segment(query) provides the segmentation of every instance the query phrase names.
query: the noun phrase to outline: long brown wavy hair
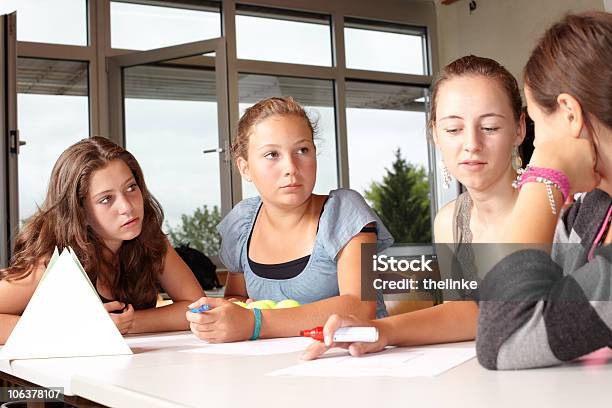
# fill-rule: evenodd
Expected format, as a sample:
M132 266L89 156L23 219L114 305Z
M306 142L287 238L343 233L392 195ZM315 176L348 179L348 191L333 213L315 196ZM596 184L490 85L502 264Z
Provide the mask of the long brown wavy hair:
M94 137L80 141L66 149L61 155L53 167L45 200L33 216L28 219L18 233L10 266L0 272L0 279L19 280L29 276L41 262L47 263L55 247L62 249L71 246L92 281L98 280L109 289L116 300L137 305L149 304L156 299L158 284L158 277L162 270L166 251L166 241L162 231L163 213L161 206L147 189L141 168L132 154L108 139L101 137ZM144 206L144 214L141 233L135 239L124 241L114 257L101 238L86 224L86 216L83 204L88 192L91 178L94 172L105 167L116 158L122 160L130 169L142 193Z

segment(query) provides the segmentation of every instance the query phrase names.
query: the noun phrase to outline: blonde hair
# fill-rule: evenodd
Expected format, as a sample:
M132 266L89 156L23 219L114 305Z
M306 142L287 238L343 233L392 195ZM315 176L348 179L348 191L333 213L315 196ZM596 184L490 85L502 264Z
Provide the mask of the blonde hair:
M284 116L289 115L295 115L303 119L311 132L313 140L317 132L317 122L312 120L302 106L295 101L292 97L272 97L261 100L246 110L239 121L235 138L233 139L231 150L235 161L239 156L248 160L248 151L249 139L252 127L260 123L271 116L278 115Z

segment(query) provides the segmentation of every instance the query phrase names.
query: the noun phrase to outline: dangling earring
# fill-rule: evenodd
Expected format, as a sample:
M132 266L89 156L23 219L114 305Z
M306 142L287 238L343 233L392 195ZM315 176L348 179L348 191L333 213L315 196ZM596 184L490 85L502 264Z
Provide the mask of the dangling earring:
M250 177L246 177L246 181L248 182L252 182L252 179Z
M514 171L518 173L522 166L523 165L522 160L519 154L518 148L519 147L515 145L513 148L511 155L511 160Z
M449 188L452 181L452 176L448 169L443 161L444 160L440 160L439 165L442 173L443 185L444 188L447 189Z

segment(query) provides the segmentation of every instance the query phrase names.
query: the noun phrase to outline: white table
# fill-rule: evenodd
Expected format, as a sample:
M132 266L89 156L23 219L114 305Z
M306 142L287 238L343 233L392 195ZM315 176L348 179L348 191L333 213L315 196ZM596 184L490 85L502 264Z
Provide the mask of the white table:
M560 367L512 372L492 372L481 368L475 358L435 378L403 378L381 377L353 378L303 377L270 377L266 373L296 364L298 353L263 356L210 355L178 352L186 347L139 349L134 356L102 357L23 361L13 363L12 375L42 386L65 386L67 395L73 394L101 404L116 407L223 407L228 406L265 407L311 407L323 406L352 407L432 406L509 407L516 408L526 406L569 408L578 406L609 407L611 403L609 387L612 383L612 352L607 352L598 360L594 358Z

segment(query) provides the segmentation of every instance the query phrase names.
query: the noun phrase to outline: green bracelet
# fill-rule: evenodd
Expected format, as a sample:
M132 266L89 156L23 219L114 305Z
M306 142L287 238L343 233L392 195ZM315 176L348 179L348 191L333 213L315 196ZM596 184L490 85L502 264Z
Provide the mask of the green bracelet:
M255 323L252 336L249 340L255 340L259 338L261 326L261 319L262 313L261 315L261 310L257 308L253 308L254 317L255 319Z

